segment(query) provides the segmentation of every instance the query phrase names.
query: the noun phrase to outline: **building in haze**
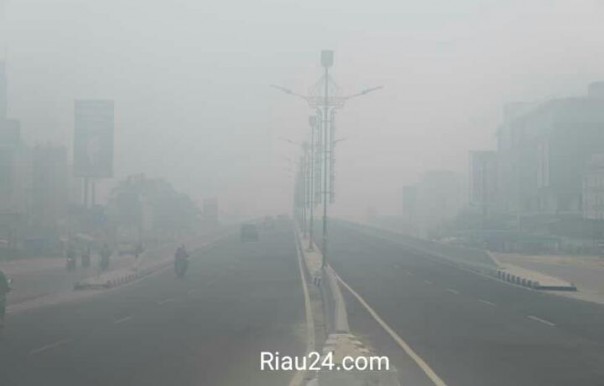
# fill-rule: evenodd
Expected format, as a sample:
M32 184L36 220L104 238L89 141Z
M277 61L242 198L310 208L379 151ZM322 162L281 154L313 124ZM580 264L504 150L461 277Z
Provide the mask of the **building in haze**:
M69 200L69 173L66 146L38 145L32 149L31 199L30 220L30 237L52 243L58 239L67 229L67 220Z
M519 223L528 222L534 227L566 219L582 218L583 176L593 155L601 152L604 147L604 81L590 84L587 96L556 99L551 100L535 107L516 104L504 111L504 121L497 132L498 152L498 184L500 189L499 204L503 211L517 217Z
M584 219L595 220L600 221L604 220L604 154L599 153L592 156L583 175L582 194L583 198L582 215Z
M29 201L29 171L30 161L28 149L24 145L21 139L21 130L19 121L8 118L7 81L5 62L0 62L0 247L8 247L11 251L21 246Z
M447 170L432 170L424 173L421 178L417 186L417 196L418 218L419 234L423 237L429 237L437 232L444 226L458 215L464 202L463 195L462 180L461 175L455 172Z
M475 212L480 213L485 220L494 211L497 198L497 153L494 151L470 151L469 156L469 187L468 191L469 195L468 200L469 207Z

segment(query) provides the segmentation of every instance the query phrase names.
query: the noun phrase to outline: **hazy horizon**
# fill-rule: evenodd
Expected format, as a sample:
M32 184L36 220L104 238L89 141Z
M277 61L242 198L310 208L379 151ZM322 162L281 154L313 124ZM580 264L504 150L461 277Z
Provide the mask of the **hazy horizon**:
M308 116L312 112L303 101L286 95L268 86L274 83L305 93L320 76L319 57L320 49L335 49L335 63L332 74L346 95L371 86L384 86L383 90L349 102L337 115L337 136L348 138L337 147L335 215L361 216L373 205L379 213L399 213L401 185L415 182L423 171L434 168L466 171L468 150L495 148L494 132L500 121L502 104L513 100L542 101L552 98L585 94L589 82L604 79L604 48L599 40L604 33L601 17L604 5L596 1L561 1L509 2L485 1L431 2L293 1L155 1L15 0L2 2L5 9L4 29L9 82L9 116L21 120L23 136L29 144L50 141L71 146L74 98L110 98L116 101L115 178L138 172L167 179L193 197L218 195L221 207L253 214L290 211L293 180L284 157L295 159L296 148L278 138L303 141L308 133Z

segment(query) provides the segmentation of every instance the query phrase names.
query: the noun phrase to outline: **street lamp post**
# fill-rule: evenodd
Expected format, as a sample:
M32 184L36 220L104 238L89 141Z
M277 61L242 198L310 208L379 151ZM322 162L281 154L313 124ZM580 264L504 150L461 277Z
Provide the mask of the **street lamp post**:
M329 50L323 50L321 53L321 63L324 69L324 75L325 79L324 90L323 119L323 216L322 220L323 224L322 241L322 266L324 269L327 265L328 247L327 241L328 233L328 210L329 192L332 187L328 186L329 178L329 169L331 156L329 155L330 145L329 137L330 129L329 104L329 69L333 64L333 51Z
M314 184L321 185L320 179L316 181L315 170L316 161L315 142L321 142L320 147L317 153L321 153L323 178L322 187L318 192L318 199L322 198L323 204L323 213L322 220L323 224L322 247L323 256L322 263L323 268L328 265L328 204L331 200L330 194L333 187L333 178L330 178L330 172L333 167L334 145L342 139L334 141L330 116L338 109L344 106L345 102L352 98L362 96L382 88L382 86L365 89L355 94L344 96L329 95L329 69L333 64L333 51L324 49L321 53L321 64L324 70L324 87L323 92L318 91L317 95L303 95L281 86L272 85L270 86L288 94L303 99L313 108L317 110L316 117L310 117L311 129L310 152L310 183L309 215L307 219L309 230L309 250L313 249L313 232L315 197L314 193L317 188ZM322 132L318 132L316 141L314 137L315 128L321 128Z
M311 129L309 157L309 183L308 181L309 189L308 203L309 205L309 225L308 223L309 241L308 250L313 252L314 248L314 236L313 232L314 226L314 203L315 187L314 183L315 155L315 131L317 123L317 116L309 116L309 122Z

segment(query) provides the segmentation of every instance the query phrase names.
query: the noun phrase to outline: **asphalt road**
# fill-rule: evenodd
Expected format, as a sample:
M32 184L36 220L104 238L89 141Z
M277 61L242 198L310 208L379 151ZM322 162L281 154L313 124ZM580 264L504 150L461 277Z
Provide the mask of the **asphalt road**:
M341 277L369 303L373 308L436 372L448 385L483 386L506 385L589 386L604 385L604 306L560 297L510 285L453 267L438 260L409 250L394 240L378 237L334 223L330 233L331 264ZM430 384L410 358L390 340L352 296L346 295L349 321L354 333L389 356L398 369L403 385L426 385Z
M38 309L14 315L9 319L4 338L0 342L0 385L92 386L97 385L285 385L293 374L285 372L260 372L259 367L260 351L277 351L285 355L304 353L304 301L300 281L294 239L290 228L283 229L262 232L259 242L242 244L235 235L218 242L213 249L192 257L190 268L184 280L177 280L171 269L78 303L71 303Z

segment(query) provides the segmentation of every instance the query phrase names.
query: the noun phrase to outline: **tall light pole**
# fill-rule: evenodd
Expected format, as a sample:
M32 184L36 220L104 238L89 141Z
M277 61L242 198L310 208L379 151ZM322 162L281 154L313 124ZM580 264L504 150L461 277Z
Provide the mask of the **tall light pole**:
M329 95L329 69L333 64L333 51L324 49L321 53L321 64L324 70L323 79L324 83L322 93L317 85L317 94L309 95L299 94L287 88L274 85L270 86L285 93L305 100L311 108L316 109L317 113L316 117L311 117L311 155L310 159L311 169L311 188L313 192L317 189L316 184L321 186L320 175L317 181L315 175L316 155L314 147L316 142L322 144L317 153L321 153L323 178L322 185L317 197L323 200L323 225L322 250L323 254L322 267L328 266L328 212L327 207L330 200L330 195L333 188L333 178L330 178L330 171L333 166L333 154L336 140L334 142L331 122L335 110L342 108L349 99L364 95L382 88L382 86L365 89L355 94L345 96ZM313 225L315 197L314 193L310 201L309 244L309 250L313 249ZM320 128L323 132L318 132L317 139L314 138L314 128Z
M309 161L309 194L308 198L309 210L309 241L308 250L313 252L314 248L314 236L313 232L314 226L314 203L315 187L314 183L315 175L314 177L315 165L315 131L317 123L317 116L310 116L309 121L311 132L309 156L308 163Z
M322 220L323 224L322 241L322 267L325 268L327 264L328 246L327 242L328 232L328 218L327 220L328 211L329 191L332 186L328 186L329 176L329 167L331 157L329 153L331 147L329 139L330 128L329 105L329 69L333 64L333 51L329 50L323 50L321 53L321 64L324 69L324 93L323 116L323 216Z

